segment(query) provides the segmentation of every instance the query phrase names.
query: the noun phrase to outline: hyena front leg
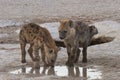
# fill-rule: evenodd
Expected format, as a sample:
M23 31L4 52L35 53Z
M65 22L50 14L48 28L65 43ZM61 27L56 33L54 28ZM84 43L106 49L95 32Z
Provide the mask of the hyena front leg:
M80 52L79 46L79 42L77 38L74 42L73 48L72 49L72 53L71 58L73 61L73 63L77 63L79 58Z
M48 65L45 60L45 53L44 46L42 46L41 49L41 54L42 60L44 64L44 67L47 67Z
M68 69L68 76L75 77L74 67L67 67Z
M74 63L77 63L79 59L79 56L81 51L78 47L77 52L75 56L75 60Z
M30 43L30 48L29 46L28 52L32 60L34 61L33 52L33 43Z
M87 47L83 47L83 52L82 50L83 57L82 62L85 63L87 62Z
M76 47L72 47L71 49L70 47L70 53L68 59L68 64L66 65L70 66L74 66L74 64L77 60L78 62L78 58L80 56L76 53L78 52L76 51L81 52L79 51L78 50ZM78 55L78 57L76 56Z
M40 60L39 51L39 49L37 45L34 45L33 47L34 59L34 68L39 69L40 67L40 63L39 65Z
M70 61L71 47L69 45L65 46L67 47L67 51L68 59L66 63L66 65L68 65Z
M74 64L76 57L76 51L78 51L74 48L71 48L71 53L69 59L69 66L74 66Z
M23 41L20 42L21 51L22 57L21 55L22 60L21 61L22 63L26 63L26 49L25 51L26 43Z

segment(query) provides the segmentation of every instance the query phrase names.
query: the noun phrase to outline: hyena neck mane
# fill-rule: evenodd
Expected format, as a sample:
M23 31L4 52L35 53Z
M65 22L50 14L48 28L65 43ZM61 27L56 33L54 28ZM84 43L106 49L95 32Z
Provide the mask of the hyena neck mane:
M76 32L75 28L71 28L69 33L64 40L74 39L76 36Z
M45 28L43 28L43 32L42 36L43 34L43 39L46 46L50 48L56 49L56 45L54 40L53 39L49 31Z

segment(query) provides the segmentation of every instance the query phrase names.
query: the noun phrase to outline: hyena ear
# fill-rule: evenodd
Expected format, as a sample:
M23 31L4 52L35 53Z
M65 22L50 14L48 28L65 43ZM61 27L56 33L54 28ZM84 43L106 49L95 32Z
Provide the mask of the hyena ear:
M89 25L90 32L93 34L97 34L98 32L97 28L93 25L91 25L90 27Z
M73 26L73 22L74 21L70 20L68 22L69 27L72 28Z

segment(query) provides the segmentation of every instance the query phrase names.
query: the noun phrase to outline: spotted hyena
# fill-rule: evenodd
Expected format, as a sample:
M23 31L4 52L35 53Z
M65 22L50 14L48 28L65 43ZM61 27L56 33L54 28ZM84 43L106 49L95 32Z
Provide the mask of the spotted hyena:
M98 31L96 27L94 26L89 26L86 24L80 21L66 20L62 20L60 23L59 30L58 28L59 34L59 38L64 40L65 45L66 45L68 56L68 62L67 60L66 64L71 66L74 63L78 62L80 51L79 46L83 48L82 53L83 53L83 57L82 62L86 63L87 61L87 49L88 45L90 45L92 37L96 34L98 33Z
M40 59L39 54L39 49L41 49L41 53L42 59L44 63L44 66L54 66L55 62L57 57L58 49L52 37L51 36L51 35L47 29L40 26L34 23L30 23L23 25L21 31L20 29L19 37L21 49L22 58L21 62L24 63L26 63L26 52L25 48L27 43L31 44L30 45L29 50L28 48L28 52L31 58L34 62L34 66L35 68L39 68L39 63Z

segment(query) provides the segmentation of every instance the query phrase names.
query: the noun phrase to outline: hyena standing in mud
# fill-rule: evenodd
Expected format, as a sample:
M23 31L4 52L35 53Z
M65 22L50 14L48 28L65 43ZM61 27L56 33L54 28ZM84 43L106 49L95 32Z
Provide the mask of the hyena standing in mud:
M26 52L25 48L27 43L30 43L30 48L29 46L28 52L30 56L34 62L34 66L35 68L39 68L40 67L39 63L40 59L39 54L39 49L41 49L41 53L43 62L44 62L44 66L54 66L56 59L58 51L58 49L53 39L52 38L52 37L47 29L39 26L39 25L32 23L27 23L29 24L25 24L20 31L19 35L21 50L22 57L22 61L20 62L25 63L26 63Z
M58 28L59 34L59 38L64 40L65 45L66 45L68 57L68 62L67 60L66 65L71 66L73 66L73 64L78 62L80 51L79 46L83 48L82 52L83 56L82 62L86 63L87 61L87 48L88 46L91 42L92 37L96 34L98 33L98 31L96 27L94 26L89 26L86 24L80 21L64 20L63 19L60 23L59 30Z

